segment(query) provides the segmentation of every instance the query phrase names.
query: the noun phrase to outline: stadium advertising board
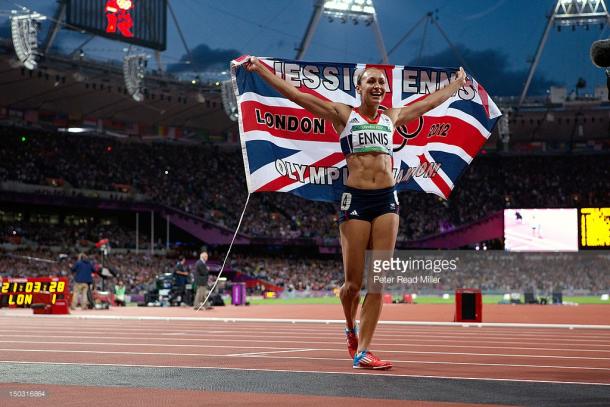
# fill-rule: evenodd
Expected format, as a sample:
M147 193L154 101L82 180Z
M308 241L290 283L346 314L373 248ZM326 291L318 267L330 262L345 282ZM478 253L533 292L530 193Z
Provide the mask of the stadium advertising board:
M162 51L166 50L167 12L167 0L67 0L67 18L68 28L78 28L94 34L121 41Z

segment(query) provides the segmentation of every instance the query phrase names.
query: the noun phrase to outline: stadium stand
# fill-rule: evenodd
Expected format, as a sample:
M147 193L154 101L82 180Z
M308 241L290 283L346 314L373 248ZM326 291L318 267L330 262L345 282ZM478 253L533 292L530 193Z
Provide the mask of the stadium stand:
M144 200L176 208L222 226L235 228L246 196L242 158L238 149L221 149L212 145L190 145L171 143L148 143L99 137L87 137L5 128L0 131L6 147L0 151L0 178L6 191L17 183L44 186L39 192L58 194L78 194L83 190L105 191L112 200ZM476 158L456 188L449 202L430 195L406 193L400 195L402 220L398 240L412 240L446 231L505 208L604 206L610 202L610 193L604 183L610 176L607 154L538 155L519 156L488 154ZM245 235L280 238L332 238L337 236L335 208L331 204L308 202L288 194L254 194L241 230Z

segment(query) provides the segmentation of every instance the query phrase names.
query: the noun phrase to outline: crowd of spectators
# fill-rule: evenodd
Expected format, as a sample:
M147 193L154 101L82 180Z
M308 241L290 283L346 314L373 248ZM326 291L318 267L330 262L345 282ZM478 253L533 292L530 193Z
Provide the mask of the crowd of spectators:
M457 266L454 271L446 270L435 273L412 271L410 275L420 275L433 274L441 279L438 284L420 283L413 286L419 290L440 290L451 292L457 288L471 287L480 289L486 292L529 292L550 294L554 291L562 291L572 293L582 290L598 293L610 291L610 276L607 272L610 267L610 257L607 253L575 252L555 253L551 252L535 253L527 253L496 251L460 251L442 255L443 258L457 258ZM441 254L434 257L441 258Z
M457 259L457 267L454 271L446 270L436 272L425 269L409 270L402 277L417 277L417 282L406 284L390 284L385 287L390 291L421 292L452 292L456 289L465 287L478 288L486 292L504 293L509 292L531 292L550 295L554 290L569 293L584 291L595 293L601 293L610 291L610 276L607 272L610 267L610 256L606 254L586 253L508 253L501 251L453 252ZM306 258L248 256L237 258L232 266L256 277L280 286L287 290L332 290L339 287L343 283L342 264L338 258L325 260ZM421 280L428 275L439 278L438 283ZM441 255L437 254L430 258L441 259ZM415 258L426 259L422 256Z
M603 253L510 253L499 251L464 251L451 254L457 259L457 268L453 270L443 270L415 269L407 271L403 276L408 277L417 276L419 281L407 284L392 284L385 286L388 291L397 291L424 293L452 292L457 288L479 288L485 292L505 293L510 292L531 292L547 295L556 291L562 291L567 294L583 292L596 293L607 293L610 288L610 255ZM337 258L313 258L305 256L269 256L234 254L229 268L265 282L278 286L286 293L324 291L330 293L340 287L343 282L342 262ZM0 277L68 276L71 265L76 260L76 253L64 254L43 249L8 252L0 250ZM141 294L150 289L159 274L175 271L176 259L129 252L112 254L105 261L105 265L117 272L117 279L124 281L128 294ZM421 277L428 275L439 277L438 283L422 282ZM100 265L101 261L100 255L92 255L92 260ZM434 258L439 259L438 253Z
M55 276L64 277L69 276L69 267L61 262L59 258L59 254L45 249L39 249L37 250L21 250L17 252L10 252L0 251L0 277L38 277Z
M331 291L343 284L343 274L342 263L335 259L323 259L293 256L243 256L235 255L231 267L236 270L280 287L288 291L315 291L324 290Z
M57 247L63 250L69 250L74 247L88 248L94 246L96 242L106 238L110 239L110 246L127 249L135 249L136 235L135 231L112 224L89 223L78 225L73 225L66 222L60 223L22 221L0 221L0 243L11 243L21 245L50 246ZM138 248L145 250L150 248L150 238L145 234L140 232Z
M66 187L111 191L127 187L130 192L143 194L154 202L167 205L231 228L236 227L247 195L242 156L239 149L221 149L218 145L163 143L147 143L120 139L44 133L11 129L0 129L3 147L0 151L0 181L14 181L38 185L57 185L57 180L61 180L57 189L66 191ZM502 208L565 207L610 205L608 155L518 156L479 155L466 170L448 202L430 194L406 192L399 195L401 203L399 240L416 239L476 220ZM309 201L286 193L254 193L251 198L241 231L254 236L294 238L337 237L336 208L333 204Z
M399 195L401 202L401 222L399 236L406 240L438 233L457 226L475 221L487 215L506 208L565 208L610 206L610 189L607 184L610 177L609 155L527 156L497 156L481 155L467 168L447 201L432 195L407 193Z

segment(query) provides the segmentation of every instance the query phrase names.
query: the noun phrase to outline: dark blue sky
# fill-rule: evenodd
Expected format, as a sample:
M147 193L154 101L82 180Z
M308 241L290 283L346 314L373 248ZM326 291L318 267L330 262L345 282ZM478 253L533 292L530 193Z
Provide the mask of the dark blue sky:
M388 51L426 12L438 9L438 22L462 54L478 78L492 94L519 94L529 65L527 61L533 56L546 24L546 16L555 4L555 0L426 0L374 0L381 29ZM201 45L197 54L204 64L219 62L224 65L230 50L256 55L289 58L295 57L295 48L300 42L313 9L313 0L171 0L190 48L194 49ZM537 72L539 77L533 85L535 91L543 92L551 82L573 89L579 77L585 78L590 92L594 86L605 84L605 77L602 71L591 64L589 57L590 44L610 31L595 26L588 29L552 31L546 46ZM379 58L372 29L361 25L331 23L323 17L314 37L312 44L304 59L322 61L377 62ZM422 50L421 64L458 66L459 62L449 50L447 43L433 25L428 27ZM390 63L406 65L416 63L424 33L422 24L390 57ZM85 48L87 54L102 58L121 59L123 45L99 38L89 43ZM166 64L178 62L185 52L171 17L168 21L168 49L161 57ZM52 0L0 0L0 10L14 8L15 3L22 4L51 16L57 3ZM61 46L69 49L82 41L82 34L65 31L57 38Z

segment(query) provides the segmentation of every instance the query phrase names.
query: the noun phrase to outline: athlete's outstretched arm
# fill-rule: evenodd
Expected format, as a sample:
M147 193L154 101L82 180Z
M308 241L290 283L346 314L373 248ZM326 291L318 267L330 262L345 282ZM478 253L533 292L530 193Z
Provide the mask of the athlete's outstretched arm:
M395 126L400 126L409 122L410 121L419 117L443 103L463 86L466 81L466 74L461 66L453 82L441 89L431 94L423 100L413 103L405 107L389 109L386 113L392 118Z
M322 100L314 96L300 91L292 85L274 74L256 57L250 57L250 60L244 65L248 71L258 73L263 79L284 96L313 114L324 119L330 120L336 128L344 126L350 113L349 108L345 105Z

